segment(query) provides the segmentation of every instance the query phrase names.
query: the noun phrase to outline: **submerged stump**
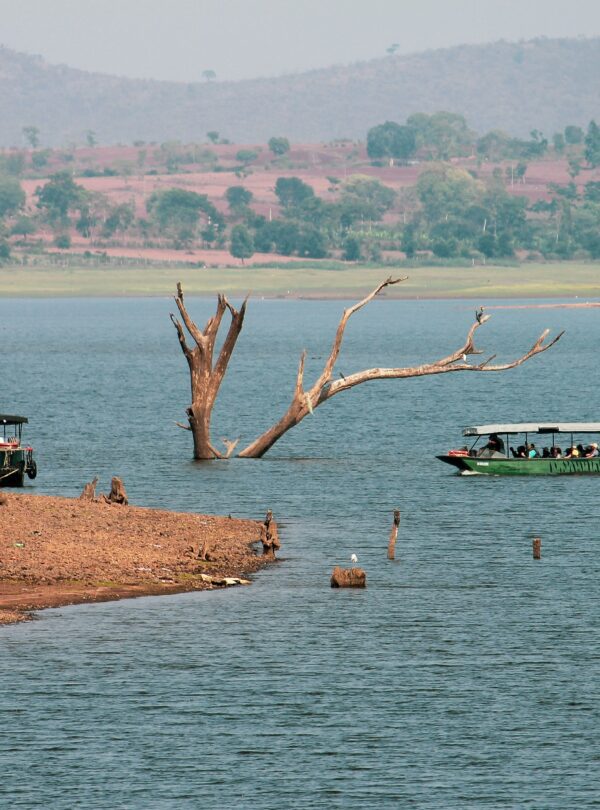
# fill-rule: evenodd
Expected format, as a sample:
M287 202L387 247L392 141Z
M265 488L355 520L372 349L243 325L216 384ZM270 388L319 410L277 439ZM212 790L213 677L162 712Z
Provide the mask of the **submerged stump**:
M277 524L273 516L272 510L268 509L265 519L261 527L261 535L260 539L263 547L263 555L275 559L275 552L280 549L281 545L279 540Z
M348 569L340 567L335 567L330 580L332 588L366 588L366 574L364 570L360 568L354 567Z

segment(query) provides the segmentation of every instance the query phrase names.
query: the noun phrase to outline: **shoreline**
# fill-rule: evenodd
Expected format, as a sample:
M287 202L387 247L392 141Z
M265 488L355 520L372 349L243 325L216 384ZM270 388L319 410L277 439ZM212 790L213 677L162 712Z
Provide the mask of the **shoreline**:
M230 585L250 584L249 577L273 560L259 553L254 546L260 541L261 521L176 512L43 495L4 493L0 507L0 626L33 619L32 612L52 607L146 596L219 589Z
M384 298L398 300L476 300L478 304L497 299L591 301L600 300L600 262L578 263L567 262L554 264L531 264L518 266L452 267L425 266L406 268L352 266L341 270L306 268L300 263L294 267L198 269L178 268L90 268L75 266L67 268L45 267L0 267L0 300L47 298L172 298L180 281L187 297L213 298L218 292L233 298L244 297L250 290L252 300L355 300L361 298L390 275L407 277L405 282L388 291Z

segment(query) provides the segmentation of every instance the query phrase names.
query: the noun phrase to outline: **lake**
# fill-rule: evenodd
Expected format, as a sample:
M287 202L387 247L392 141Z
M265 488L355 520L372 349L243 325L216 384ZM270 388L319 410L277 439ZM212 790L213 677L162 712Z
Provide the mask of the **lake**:
M0 411L29 415L26 437L35 446L40 475L26 491L73 496L97 474L104 492L119 474L134 505L262 518L271 507L282 527L281 562L260 573L249 588L70 607L41 612L38 621L0 630L0 806L15 808L372 808L584 808L599 807L599 484L598 477L538 478L461 478L434 456L463 443L460 430L466 424L539 420L600 421L597 348L600 337L600 310L500 309L478 333L479 347L505 361L525 352L545 327L567 332L556 348L516 369L502 374L465 373L367 384L334 398L284 437L264 459L193 463L191 436L176 427L189 401L188 369L167 314L175 308L169 299L0 300L0 334L4 387ZM307 348L307 384L322 369L344 303L253 300L215 412L213 436L251 441L287 408L301 351ZM461 345L474 316L473 302L379 300L352 318L337 369L346 374L364 367L409 365L441 357ZM366 591L331 591L328 582L333 566L348 564L353 552L368 574ZM403 511L395 563L385 557L394 508ZM189 311L202 325L214 309L213 301L189 298ZM532 561L532 536L542 536L542 561Z

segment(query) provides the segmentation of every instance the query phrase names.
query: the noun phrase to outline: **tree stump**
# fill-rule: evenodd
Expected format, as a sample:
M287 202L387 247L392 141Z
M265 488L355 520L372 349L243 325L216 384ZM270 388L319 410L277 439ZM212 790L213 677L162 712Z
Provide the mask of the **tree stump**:
M389 560L395 560L395 546L398 533L398 529L400 524L400 510L395 510L394 513L393 525L391 530L389 539L387 556Z
M272 510L268 509L265 519L261 527L261 534L260 538L263 548L263 555L275 559L275 552L280 549L281 545L278 536L277 524L273 516Z
M349 569L339 567L335 567L331 577L331 588L366 588L366 574L363 569L354 567Z
M104 496L107 503L113 503L121 505L128 505L128 499L123 483L119 477L113 477L111 483L111 490L108 496Z
M85 484L82 492L79 499L83 500L94 501L96 496L95 495L95 490L98 482L98 478L94 477L92 481Z

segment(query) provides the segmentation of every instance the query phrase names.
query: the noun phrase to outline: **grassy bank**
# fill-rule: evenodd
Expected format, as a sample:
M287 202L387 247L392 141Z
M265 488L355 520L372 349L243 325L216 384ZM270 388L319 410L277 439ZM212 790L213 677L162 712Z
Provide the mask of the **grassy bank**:
M0 297L131 296L160 296L173 294L177 280L181 281L188 295L212 295L219 291L232 295L244 295L249 291L255 296L282 297L354 297L370 289L389 275L409 277L407 281L389 291L386 295L401 298L472 298L483 301L494 298L600 298L600 263L565 263L551 264L528 264L519 266L451 267L421 267L404 270L354 266L338 270L317 269L296 264L278 268L209 269L144 267L139 269L107 266L101 268L48 266L0 268Z

